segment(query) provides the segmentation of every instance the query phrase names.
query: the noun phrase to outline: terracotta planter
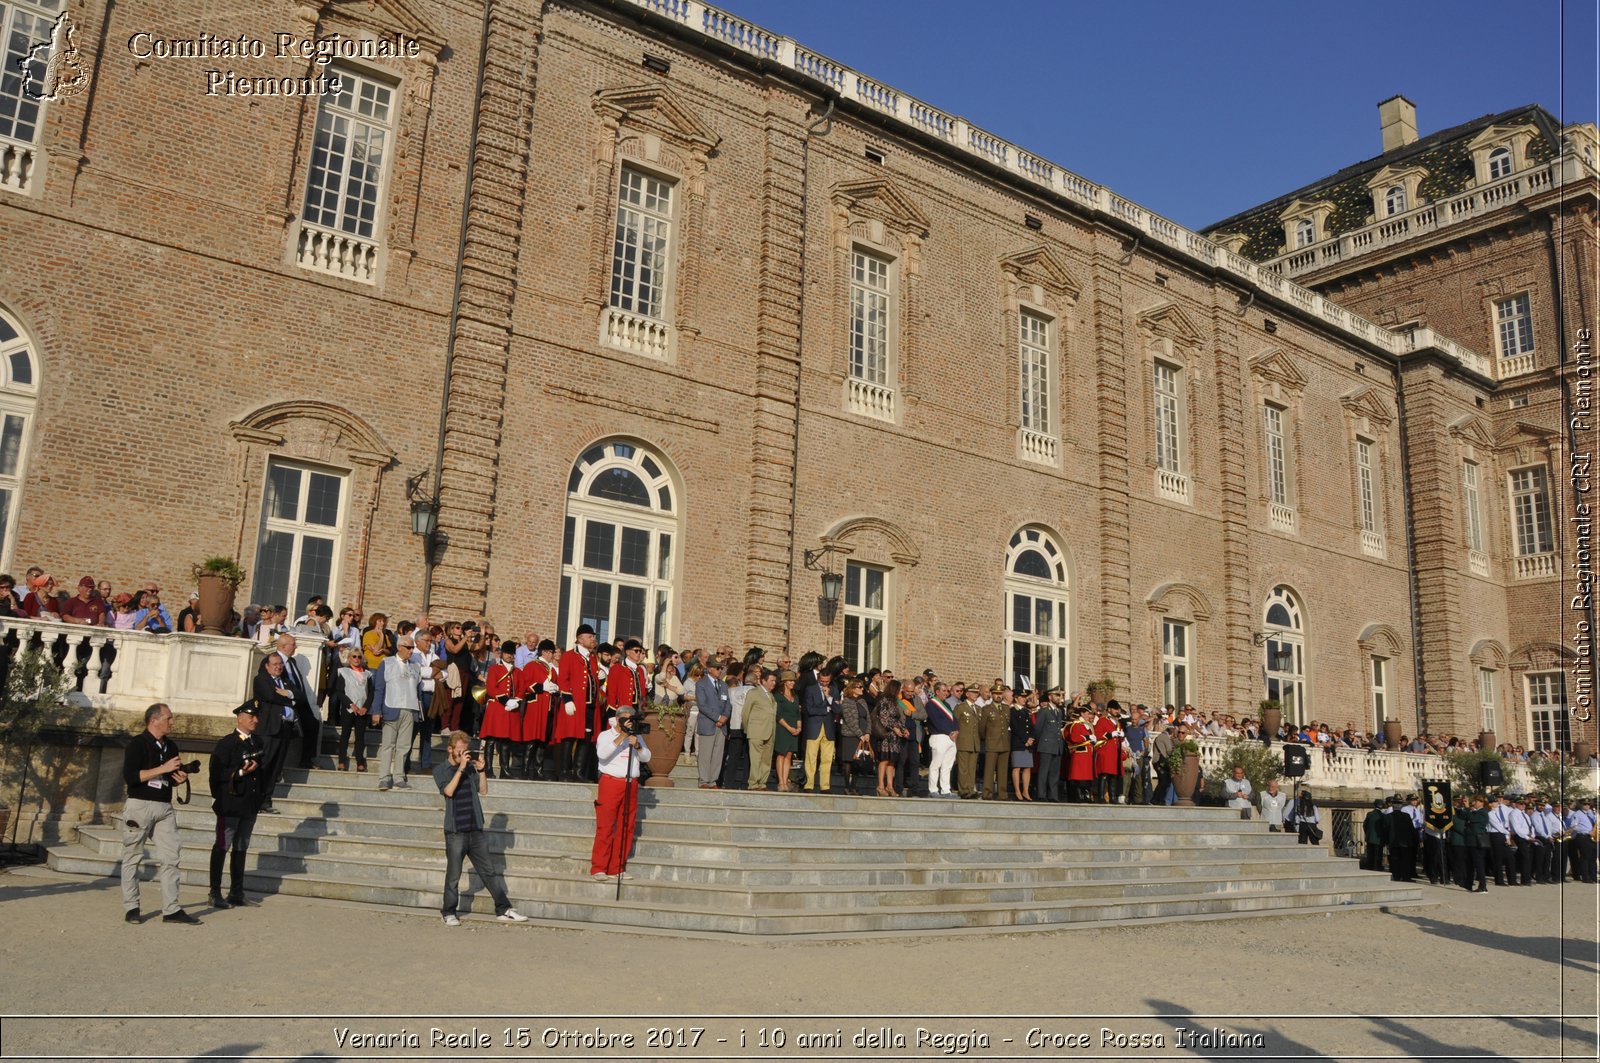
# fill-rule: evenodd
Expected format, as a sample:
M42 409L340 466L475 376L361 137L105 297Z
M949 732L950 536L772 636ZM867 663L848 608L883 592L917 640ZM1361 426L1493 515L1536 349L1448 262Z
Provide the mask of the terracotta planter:
M1282 709L1267 709L1262 711L1260 729L1263 737L1274 741L1278 741L1278 733L1282 723Z
M1497 747L1497 738L1495 732L1489 731L1481 731L1478 737L1478 741L1480 745L1480 749L1487 751L1494 751Z
M1573 749L1573 754L1575 762L1580 765L1587 765L1588 761L1592 754L1592 746L1587 741L1581 741L1574 744Z
M210 573L202 573L197 576L201 629L205 633L219 635L228 634L237 588L222 576Z
M686 738L686 713L672 717L669 725L663 725L655 706L650 706L645 709L643 720L652 728L646 738L651 757L649 764L652 774L646 785L672 788L675 784L669 777L682 753Z
M1398 720L1385 720L1383 727L1384 736L1387 751L1392 752L1400 751L1400 745L1403 735L1402 726Z
M1180 771L1173 777L1178 799L1176 805L1191 807L1195 804L1193 798L1199 780L1200 766L1198 754L1189 754L1185 753Z

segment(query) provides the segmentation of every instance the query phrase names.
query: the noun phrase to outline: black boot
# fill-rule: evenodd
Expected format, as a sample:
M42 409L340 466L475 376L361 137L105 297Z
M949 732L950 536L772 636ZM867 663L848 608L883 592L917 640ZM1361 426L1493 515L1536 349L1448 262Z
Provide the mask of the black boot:
M221 883L224 861L226 854L224 850L212 848L210 856L209 890L208 901L212 907L222 911L231 907L230 903L224 899L221 893Z
M545 766L546 748L543 742L532 742L527 747L527 778L531 780L542 780L545 776Z
M484 778L489 779L495 778L494 769L495 749L496 743L491 740L484 740L482 744L482 754L484 761Z
M517 778L521 775L516 769L516 755L519 745L515 743L501 741L498 746L500 761L500 779L512 779Z
M230 854L230 892L228 898L231 905L241 907L249 905L244 892L244 869L246 854L242 851L235 851Z

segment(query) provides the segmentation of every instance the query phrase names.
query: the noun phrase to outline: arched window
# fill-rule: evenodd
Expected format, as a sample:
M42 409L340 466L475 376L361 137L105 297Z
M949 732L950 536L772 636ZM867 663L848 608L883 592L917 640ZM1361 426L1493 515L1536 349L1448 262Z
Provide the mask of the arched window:
M1280 701L1285 721L1304 722L1306 718L1305 674L1304 670L1305 644L1302 607L1300 601L1289 588L1277 585L1267 600L1265 614L1264 668L1266 679L1266 697Z
M33 345L17 322L0 309L0 570L11 569L32 422L37 402L39 373Z
M1510 150L1504 146L1491 151L1488 157L1488 174L1491 181L1510 176L1512 172L1512 158Z
M1315 228L1311 219L1301 219L1295 224L1296 248L1302 248L1312 245L1315 241Z
M598 443L580 456L569 477L563 546L557 639L570 646L578 625L591 624L601 642L637 638L649 647L671 639L679 517L674 481L663 458L644 447L621 439Z
M1065 552L1048 532L1036 527L1025 527L1013 535L1007 548L1005 574L1006 621L1005 650L1011 682L1021 687L1020 676L1041 691L1057 685L1069 687L1069 664L1070 606L1068 574Z
M1396 185L1389 188L1385 194L1385 205L1387 215L1392 216L1404 212L1407 208L1406 192L1403 186Z

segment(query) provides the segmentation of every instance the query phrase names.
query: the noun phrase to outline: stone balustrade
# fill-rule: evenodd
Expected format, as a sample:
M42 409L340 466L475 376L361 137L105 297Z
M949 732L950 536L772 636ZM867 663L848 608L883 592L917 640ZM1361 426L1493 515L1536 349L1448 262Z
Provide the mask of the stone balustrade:
M1057 465L1057 441L1054 436L1026 428L1019 428L1019 452L1023 459L1040 464L1052 466Z
M375 240L361 238L349 233L301 220L297 249L297 261L300 267L368 284L376 282L379 254Z
M672 329L667 323L615 307L606 307L601 313L600 340L602 345L661 360L669 360L672 350Z
M1249 287L1283 299L1363 342L1394 354L1405 354L1427 339L1475 371L1491 376L1488 359L1421 329L1405 335L1389 331L1293 282L1284 275L1306 272L1328 262L1321 244L1263 265L1251 261L1076 174L984 130L773 33L698 0L611 0L615 5L658 15L688 34L705 37L796 74L821 89L914 130L927 134L987 165L1004 170L1091 213L1109 217L1189 259L1235 277ZM1580 161L1563 158L1575 168L1572 177L1518 175L1522 191L1489 194L1477 189L1473 204L1455 207L1456 216L1503 206L1507 200L1589 171Z
M1514 557L1514 571L1515 579L1522 580L1550 577L1556 575L1556 560L1553 552L1533 554Z
M1423 779L1450 779L1448 761L1435 754L1379 752L1337 747L1329 757L1318 747L1308 746L1310 761L1307 774L1299 781L1321 797L1331 790L1373 791L1373 795L1420 792ZM1219 738L1197 738L1202 769L1206 776L1214 778L1221 774L1224 753L1229 741ZM1506 762L1505 783L1509 792L1527 792L1533 789L1532 776L1525 764ZM1589 769L1588 787L1600 790L1600 768ZM1281 751L1281 745L1274 744L1273 749Z
M1275 530L1287 533L1294 533L1296 526L1296 512L1292 507L1274 502L1269 502L1269 518L1271 527Z
M1186 505L1190 504L1190 480L1186 475L1162 469L1156 469L1156 487L1158 495Z
M34 145L0 135L0 188L21 193L29 193L33 186L39 157L38 148Z
M163 635L46 621L0 617L0 642L9 643L15 638L19 650L38 642L59 661L75 687L69 698L78 706L142 713L152 702L165 701L177 715L231 717L233 708L248 696L252 678L262 654L257 644L241 639L199 634Z
M848 411L892 423L895 419L895 390L850 376L846 381L846 406Z

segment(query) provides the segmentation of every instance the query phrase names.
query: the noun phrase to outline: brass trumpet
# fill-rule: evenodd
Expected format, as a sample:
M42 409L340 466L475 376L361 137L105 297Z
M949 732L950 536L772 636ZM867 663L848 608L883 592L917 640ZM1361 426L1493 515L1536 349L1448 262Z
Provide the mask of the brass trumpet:
M470 698L479 705L483 705L486 699L487 691L486 685L479 683L472 686L469 693Z

